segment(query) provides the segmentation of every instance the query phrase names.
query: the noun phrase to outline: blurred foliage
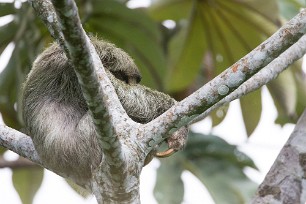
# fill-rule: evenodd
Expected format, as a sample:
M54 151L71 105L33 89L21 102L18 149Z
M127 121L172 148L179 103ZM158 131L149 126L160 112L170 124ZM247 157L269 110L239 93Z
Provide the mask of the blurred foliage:
M168 72L166 86L167 90L172 91L179 91L188 88L198 75L200 68L204 69L206 68L201 66L206 52L211 52L214 70L214 75L218 74L231 65L273 33L280 23L278 19L277 5L275 0L267 1L262 0L238 1L233 0L227 1L220 0L208 1L170 0L161 0L155 2L149 9L149 14L156 20L162 22L166 20L172 20L176 22L178 32L169 40L168 51ZM273 8L277 12L270 12Z
M157 171L156 185L155 186L154 191L154 195L159 204L169 204L182 203L184 195L184 185L181 176L183 172L184 168L181 162L182 156L184 156L180 154L176 154L166 159L161 159L161 164Z
M261 90L257 90L253 92L240 98L240 103L242 114L243 120L244 122L247 135L250 136L257 126L260 120L262 108L261 99Z
M154 192L155 196L159 204L166 203L174 204L183 202L184 189L184 185L181 178L181 175L184 170L188 171L198 178L206 187L216 203L227 203L231 204L248 203L257 188L257 184L252 181L244 174L243 169L246 167L256 168L256 167L252 160L246 155L238 150L236 146L228 144L227 142L219 137L212 135L206 135L190 132L188 142L185 150L176 154L170 158L161 160L161 165L157 171L157 180Z
M274 33L282 23L296 15L301 7L305 6L304 0L188 0L156 0L147 8L131 9L127 7L128 0L78 0L77 2L84 27L91 35L95 35L112 42L126 51L132 56L142 72L143 78L142 84L167 92L180 100L209 81L254 48L265 39ZM161 203L181 203L184 191L181 175L184 170L190 171L194 175L206 186L216 203L243 203L248 201L254 189L254 183L247 178L243 172L243 167L255 167L251 160L240 152L236 148L217 137L192 133L186 151L163 161L158 171L157 184L155 191L156 199ZM9 126L19 130L23 127L20 111L20 89L33 61L44 48L53 41L43 23L38 19L30 6L27 2L18 1L11 3L0 3L0 19L7 22L0 25L0 54L6 53L6 58L10 58L8 64L0 64L4 67L0 74L0 111L4 122ZM278 112L277 123L282 124L295 121L306 106L306 77L302 70L300 61L267 85ZM262 112L261 91L259 90L239 99L246 131L249 137L257 126ZM32 199L40 185L41 172L19 171L14 171L14 185L24 203L29 203ZM222 122L227 113L228 105L214 111L211 115L214 127ZM38 175L33 183L27 181L28 178L33 178ZM5 152L5 148L0 148L0 155Z
M3 147L0 146L0 155L1 155L5 154L3 153L6 152L7 149Z
M13 176L12 178L14 187L18 193L23 204L31 204L33 203L33 199L37 191L40 187L42 182L44 173L44 169L39 167L30 168L24 168L14 169L13 172Z
M78 185L72 181L68 179L66 179L67 184L79 195L84 198L86 198L90 196L91 194L92 193Z
M305 7L305 0L279 0L279 2L278 2L281 14L281 16L289 20L295 16L300 10L303 7Z

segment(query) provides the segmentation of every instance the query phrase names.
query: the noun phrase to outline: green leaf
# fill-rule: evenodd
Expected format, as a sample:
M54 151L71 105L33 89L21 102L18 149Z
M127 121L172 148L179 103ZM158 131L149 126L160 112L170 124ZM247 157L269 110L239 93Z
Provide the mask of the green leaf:
M229 108L229 104L227 104L215 110L210 113L210 116L212 120L212 127L214 127L220 124L224 119L227 114L228 108Z
M130 9L116 1L107 0L103 1L93 1L93 11L86 25L91 32L98 32L103 34L103 38L111 41L129 53L134 58L136 63L140 69L143 76L143 81L146 85L157 88L163 89L166 63L164 54L161 45L161 37L157 25L148 17L146 13L141 10Z
M23 204L31 204L33 203L33 199L37 191L40 187L43 179L43 168L37 167L33 168L26 168L14 169L13 172L13 184L21 199Z
M7 125L16 129L21 129L22 123L20 108L20 89L26 75L30 69L32 63L37 54L41 49L42 34L47 28L41 29L41 23L39 24L37 18L35 21L35 16L28 3L22 3L21 7L15 10L14 19L13 21L1 27L0 28L0 54L6 48L9 43L14 43L15 47L10 59L8 63L0 75L0 111L4 121Z
M203 55L205 47L205 38L206 34L203 28L200 13L197 8L197 5L193 5L195 11L190 16L189 24L185 26L182 26L182 30L175 36L174 36L170 42L169 49L169 59L170 75L169 73L166 86L167 90L174 91L181 90L185 88L194 80L198 73L201 63L203 59Z
M195 160L204 160L207 158L211 158L220 161L227 161L233 165L238 167L242 169L242 168L246 167L257 168L251 158L239 151L235 145L231 145L221 138L217 136L211 135L202 135L204 134L190 132L189 135L188 142L186 148L183 152L188 159Z
M185 152L186 158L184 162L184 167L192 173L203 183L210 193L216 203L231 203L240 204L248 203L255 192L257 185L253 182L244 174L243 169L244 167L249 166L255 168L253 161L247 156L241 152L234 146L229 144L222 139L216 136L191 133Z
M82 197L85 198L86 198L90 195L92 194L87 190L78 185L74 182L68 179L65 179L65 180L70 187L78 194Z
M232 1L232 2L238 5L239 4L241 4L248 10L252 13L258 15L259 18L263 18L270 22L274 24L279 24L279 16L278 1L276 0L268 0L270 1L262 0L247 0L239 1L236 0ZM274 9L272 13L271 10L271 9Z
M294 71L294 75L296 83L297 89L297 99L296 110L296 114L295 121L297 121L297 120L301 114L302 114L305 109L306 105L306 76L302 70L302 68L300 67L297 69L293 69Z
M192 1L180 0L163 0L161 1L154 1L152 5L148 8L148 12L150 16L156 20L161 21L167 20L170 19L175 21L188 17L192 7Z
M277 19L277 6L275 1L264 2L262 1L243 1L239 3L236 1L217 1L216 6L206 6L207 30L210 30L211 41L209 49L213 51L215 57L216 69L216 74L218 74L231 65L261 43L264 38L272 34L276 29ZM270 13L271 9L276 10L276 12ZM269 12L266 11L270 8Z
M14 107L14 105L17 99L17 92L21 83L17 78L18 74L17 74L20 70L20 63L18 50L15 49L7 65L0 75L0 111L5 124L16 129L20 129L20 125L18 120L17 113Z
M1 54L6 47L13 39L15 35L13 35L17 32L18 26L18 24L14 21L11 22L0 27L0 52Z
M287 69L287 70L283 72L279 75L277 79L274 80L267 84L267 86L273 99L273 100L278 112L278 117L276 120L276 122L282 125L291 120L293 119L291 118L295 115L297 100L297 90L295 80L291 69Z
M278 113L278 115L277 122L281 121L280 125L281 124L284 124L289 122L296 123L298 119L305 109L306 105L306 76L303 70L302 63L302 59L300 59L290 66L287 70L290 70L294 79L296 90L296 95L293 93L291 93L291 97L296 97L296 100L295 111L291 111L291 113L285 111L285 109L281 106L280 106L279 102L275 101L276 106ZM291 91L295 91L293 87ZM290 78L289 83L292 83ZM286 91L290 91L288 86L288 90ZM293 85L288 85L291 86Z
M6 148L0 146L0 156L4 154L7 150Z
M243 119L248 137L251 135L257 126L260 120L262 111L261 91L261 89L259 89L240 98L240 102L242 113Z
M2 115L4 122L9 126L16 129L20 129L22 125L22 120L20 108L21 100L20 101L21 93L21 86L29 70L31 65L38 53L41 49L40 38L41 40L39 33L37 36L37 29L33 28L33 25L29 25L28 29L23 29L24 34L23 38L14 42L15 46L10 59L8 63L4 69L0 74L0 111Z
M240 169L230 164L223 161L217 161L214 159L207 158L205 161L191 161L186 164L187 169L192 173L205 185L212 197L215 203L229 203L242 204L249 203L251 199L255 192L257 185L246 177Z
M170 158L161 159L161 164L157 171L157 177L156 184L154 190L154 195L159 204L165 204L178 204L182 203L184 195L184 187L183 182L181 178L182 170L183 172L182 166L179 160L179 155L175 155Z
M0 15L1 17L7 15L11 14L15 14L15 10L14 3L0 3Z

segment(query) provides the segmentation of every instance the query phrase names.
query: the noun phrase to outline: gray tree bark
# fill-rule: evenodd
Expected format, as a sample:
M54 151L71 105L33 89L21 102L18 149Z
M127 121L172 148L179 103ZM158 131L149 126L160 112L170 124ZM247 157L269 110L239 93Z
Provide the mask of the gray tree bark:
M289 48L303 36L306 31L306 10L303 10L294 18L272 36L232 66L191 95L171 108L164 114L147 124L142 125L136 123L129 118L123 109L96 53L81 25L74 1L70 0L55 0L51 2L46 0L31 0L30 2L38 15L46 24L52 35L64 48L66 54L73 64L82 84L87 80L92 81L83 87L88 104L94 104L89 107L98 132L103 133L97 136L101 143L101 148L105 156L99 168L92 179L91 186L99 203L140 203L139 194L139 178L143 162L150 151L172 134L184 134L183 128L199 117L204 113L206 114L216 108L215 104L223 99L222 103L230 102L240 96L257 88L250 86L244 89L236 89L248 80L250 84L257 84L256 77L252 78L257 72L264 68L272 61L278 57L289 62L284 66L288 66L305 52L305 43L297 45L295 49ZM42 164L29 137L5 126L0 126L0 145L5 147L29 159L38 164ZM259 190L259 196L264 197L279 192L283 192L281 187L270 182L272 187L264 187L265 190ZM288 180L285 184L292 182L294 188L284 188L284 190L291 190L304 196L304 181L298 182L294 180ZM289 153L298 163L303 172L302 164L304 156ZM278 74L269 71L266 75L270 76L270 80ZM291 172L286 172L288 177L295 177L294 168ZM77 67L81 65L87 68L86 73ZM300 146L301 152L306 152L306 146ZM286 56L279 56L286 50L289 50ZM224 98L231 93L233 97ZM127 135L123 138L117 135ZM64 177L61 172L55 172ZM298 196L302 202L303 196ZM303 51L298 49L303 46ZM271 69L276 68L271 65ZM262 84L267 83L269 79Z
M253 204L305 204L306 198L306 129L306 108L305 110L297 123L293 132L288 140L282 149L270 170L266 176L264 180L257 190L255 198L252 201Z

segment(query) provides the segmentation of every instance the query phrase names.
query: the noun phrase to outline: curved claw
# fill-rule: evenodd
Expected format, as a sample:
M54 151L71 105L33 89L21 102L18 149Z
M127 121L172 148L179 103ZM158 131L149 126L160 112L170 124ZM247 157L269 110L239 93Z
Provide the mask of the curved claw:
M170 148L165 151L159 152L158 151L155 155L156 157L163 158L168 157L175 153L177 151L172 148Z

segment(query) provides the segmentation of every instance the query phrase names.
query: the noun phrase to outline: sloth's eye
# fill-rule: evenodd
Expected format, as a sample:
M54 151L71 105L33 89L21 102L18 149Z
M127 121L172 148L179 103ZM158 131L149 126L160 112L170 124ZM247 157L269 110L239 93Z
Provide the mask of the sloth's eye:
M140 83L141 79L141 77L142 76L139 75L135 76L136 82L136 83Z
M125 72L118 70L120 71L113 71L112 74L118 79L125 82L125 83L130 84L138 84L141 80L141 76L139 75L132 75L130 76L125 73Z
M131 84L138 84L141 80L141 76L139 75L131 75L133 76L129 76L128 83Z
M120 71L113 71L112 74L118 79L122 81L123 81L128 84L129 82L129 76L124 73L125 72L118 70Z

